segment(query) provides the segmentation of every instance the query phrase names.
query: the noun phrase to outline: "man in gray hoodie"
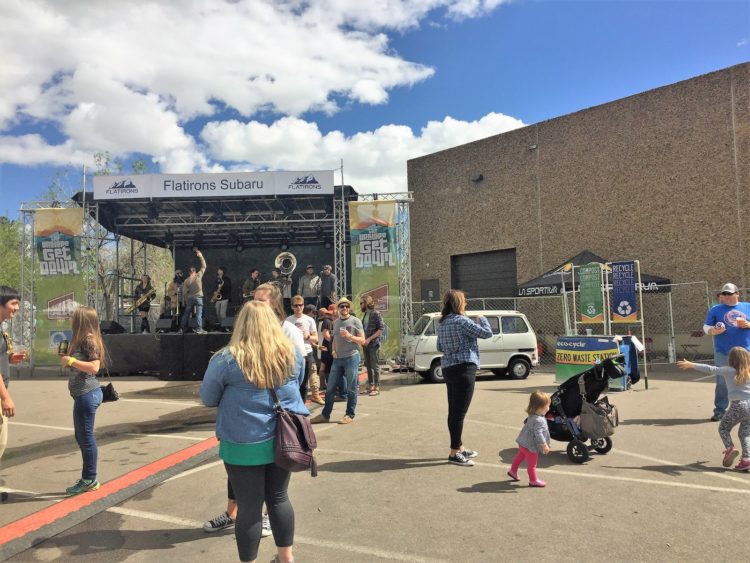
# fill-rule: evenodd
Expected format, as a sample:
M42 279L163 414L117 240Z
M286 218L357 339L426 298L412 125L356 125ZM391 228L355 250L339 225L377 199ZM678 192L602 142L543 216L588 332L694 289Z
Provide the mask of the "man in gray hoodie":
M190 267L188 276L183 283L183 298L185 307L182 316L180 328L181 333L187 330L190 316L194 306L197 326L195 332L199 334L206 334L202 327L203 315L203 307L204 297L203 292L202 279L207 267L206 262L200 250L195 249L195 252L200 261L200 268L197 272L195 267Z

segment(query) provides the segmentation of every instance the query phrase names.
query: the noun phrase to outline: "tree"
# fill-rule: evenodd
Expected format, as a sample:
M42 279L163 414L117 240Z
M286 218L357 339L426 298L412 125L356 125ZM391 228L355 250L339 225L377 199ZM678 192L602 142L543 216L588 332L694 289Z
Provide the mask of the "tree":
M17 220L12 220L5 217L0 217L0 285L6 285L14 288L20 291L21 287L21 252L20 254L22 236L21 225L21 221Z

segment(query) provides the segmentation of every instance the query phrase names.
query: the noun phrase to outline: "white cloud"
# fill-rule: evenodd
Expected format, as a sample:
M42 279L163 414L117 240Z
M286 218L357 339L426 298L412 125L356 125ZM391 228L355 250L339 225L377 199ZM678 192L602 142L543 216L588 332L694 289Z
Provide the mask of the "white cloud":
M469 122L447 117L442 121L430 121L416 136L410 127L399 125L385 125L373 131L358 133L348 137L338 130L323 135L315 124L293 117L285 117L268 126L255 121L244 123L237 121L211 122L204 127L201 137L208 147L210 156L217 160L243 163L232 168L252 170L264 166L274 169L329 169L338 167L340 159L344 160L345 181L361 193L380 192L400 192L406 190L406 160L511 130L524 125L520 120L498 113L490 113L478 120Z
M317 126L296 118L309 111L336 112L339 104L385 105L393 88L408 87L432 77L434 69L419 63L405 60L392 50L387 32L402 31L418 26L430 15L458 19L481 16L505 0L218 0L132 0L125 2L110 0L2 0L0 7L3 32L0 36L0 133L0 162L21 164L86 163L94 152L105 150L120 157L133 153L150 155L164 172L208 171L224 165L211 161L188 130L195 119L214 116L229 108L246 120L267 111L283 116L264 132L272 138L260 143L251 131L263 125L212 122L203 132L216 146L235 146L251 152L238 160L262 167L301 166L311 159L331 167L342 155L350 162L361 162L362 179L371 178L371 160L386 170L394 165L384 161L388 154L401 159L394 166L403 167L403 154L415 151L429 152L432 123L417 138L407 127L389 126L347 138L339 133L320 134ZM54 131L54 142L26 132ZM300 149L296 159L288 149L276 157L279 145ZM457 127L465 132L483 125L462 124ZM388 138L402 151L380 145ZM382 154L354 154L371 147ZM443 131L452 125L448 118L437 128Z

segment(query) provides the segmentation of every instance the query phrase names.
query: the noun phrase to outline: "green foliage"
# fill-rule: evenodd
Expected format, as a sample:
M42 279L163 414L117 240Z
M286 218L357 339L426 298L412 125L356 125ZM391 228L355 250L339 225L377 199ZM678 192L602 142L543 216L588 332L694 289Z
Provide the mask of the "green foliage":
M0 217L0 284L12 287L20 291L21 287L21 240L22 236L21 227L21 222L17 220L11 220L5 217Z

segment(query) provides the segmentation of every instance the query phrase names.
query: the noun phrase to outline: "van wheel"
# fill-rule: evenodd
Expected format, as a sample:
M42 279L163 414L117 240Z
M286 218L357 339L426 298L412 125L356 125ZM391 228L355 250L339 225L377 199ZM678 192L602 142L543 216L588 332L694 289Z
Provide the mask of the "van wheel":
M432 362L429 372L429 378L432 382L437 383L444 383L443 370L439 359L437 359Z
M530 364L526 359L516 358L511 361L508 367L508 373L512 379L525 379L529 376L531 369Z
M507 369L498 368L496 369L492 369L490 370L493 374L494 375L498 377L503 377L507 375Z

